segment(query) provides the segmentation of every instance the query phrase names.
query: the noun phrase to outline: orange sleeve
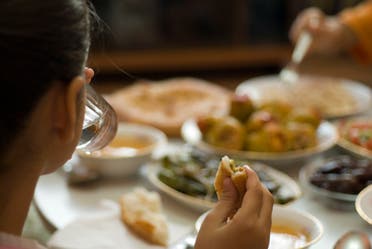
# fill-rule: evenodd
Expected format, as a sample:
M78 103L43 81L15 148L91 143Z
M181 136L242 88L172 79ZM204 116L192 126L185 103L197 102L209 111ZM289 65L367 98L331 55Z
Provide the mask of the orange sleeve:
M367 1L360 4L353 8L346 9L339 14L340 18L342 22L352 30L355 34L358 40L358 44L351 50L352 54L356 56L358 60L364 63L372 63L372 1Z

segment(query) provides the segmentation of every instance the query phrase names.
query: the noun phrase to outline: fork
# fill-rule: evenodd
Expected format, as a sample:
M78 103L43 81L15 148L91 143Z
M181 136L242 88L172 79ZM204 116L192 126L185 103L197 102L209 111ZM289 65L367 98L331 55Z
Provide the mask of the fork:
M301 63L311 44L313 39L312 35L309 32L305 31L301 33L299 38L292 53L290 62L280 71L279 76L280 80L284 83L290 85L294 85L298 80L299 76L298 67L300 63Z

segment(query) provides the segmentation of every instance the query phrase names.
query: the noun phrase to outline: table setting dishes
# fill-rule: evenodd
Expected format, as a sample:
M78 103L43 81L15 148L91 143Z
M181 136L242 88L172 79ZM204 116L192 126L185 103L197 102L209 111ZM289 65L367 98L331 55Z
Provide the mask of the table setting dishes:
M316 158L333 147L338 140L338 133L335 124L318 118L313 112L305 108L299 108L298 116L290 117L305 123L317 125L316 132L303 142L309 146L277 153L272 151L222 150L203 141L202 133L197 120L204 115L193 117L184 121L178 126L180 138L167 137L166 129L136 122L121 121L118 126L118 135L122 124L149 127L162 132L165 138L158 149L154 149L146 159L128 171L124 169L127 163L123 161L115 166L108 160L106 153L113 153L108 157L112 157L119 151L105 150L90 153L90 158L95 154L105 160L100 161L95 158L96 165L87 162L80 150L76 151L71 161L64 166L65 170L69 167L74 170L67 174L62 170L41 177L36 189L34 200L37 207L43 216L52 226L62 232L68 225L75 226L80 217L86 216L93 216L100 217L104 213L99 203L103 200L117 202L122 194L130 191L137 187L145 186L160 193L164 206L164 210L169 218L171 231L178 231L177 236L173 236L169 247L173 249L192 248L195 241L194 223L202 213L207 211L215 205L215 194L210 186L214 179L213 165L217 165L222 156L227 155L239 163L245 162L251 165L265 185L273 194L277 206L308 212L317 217L321 220L326 231L318 243L310 244L315 249L322 249L326 245L332 245L345 229L340 225L343 221L351 226L370 231L363 226L364 222L357 212L347 213L327 209L321 202L314 201L312 195L302 190L295 174L299 168L290 167L294 164ZM229 97L220 99L223 107L217 116L227 116L232 109L237 118L245 118L247 114L239 105L231 104L231 92L224 95ZM106 216L96 222L83 224L85 229L94 231L94 224L102 224L102 226L121 225L118 221L116 215L113 219ZM109 230L105 235L108 239L112 236L129 236L133 235L120 229L110 235ZM285 107L279 103L279 107L266 107L269 111L274 109L279 112L285 112ZM71 172L82 177L72 184L67 176L72 176ZM238 99L242 97L243 101L238 100L239 104L245 103L247 109L259 106L244 102L245 98L239 95ZM134 151L129 149L125 152L127 156ZM189 138L185 139L183 132L188 132ZM184 247L177 246L185 241ZM276 168L287 164L290 168L282 167ZM344 201L353 205L354 201ZM135 134L136 128L129 133ZM99 172L98 167L106 172ZM80 225L73 228L81 229ZM137 115L144 115L140 111ZM311 143L316 140L316 145ZM120 160L130 160L122 158Z
M250 160L258 160L273 166L288 165L305 161L310 157L325 151L334 146L338 138L338 133L334 126L329 122L322 119L318 110L310 107L297 107L291 104L287 101L277 100L270 101L260 104L255 104L249 96L234 94L230 98L230 106L228 115L207 115L187 120L183 125L181 131L182 137L186 142L207 153L218 155L218 156L229 155L236 158Z
M156 161L148 163L143 167L143 173L151 184L157 189L187 206L197 210L204 211L213 207L217 199L213 184L218 165L221 158L217 157L211 157L198 151L194 150L188 146L176 154L172 154L166 155ZM263 183L273 195L276 203L280 204L287 205L301 197L302 191L296 182L290 177L284 173L269 166L258 162L237 161L240 165L247 163L250 167L254 169Z
M59 171L51 174L43 176L38 183L35 193L34 200L37 208L49 224L57 230L62 229L79 218L84 216L91 217L101 216L103 213L101 202L106 200L112 202L117 203L122 195L138 187L142 187L147 186L148 189L154 189L151 185L147 184L145 180L138 177L132 177L124 179L112 179L97 182L97 184L92 184L84 186L77 186L68 184L63 172ZM166 197L162 195L162 200L164 204L164 210L172 227L177 227L183 232L175 237L180 236L189 232L192 225L193 220L197 218L199 214L187 207L182 206L178 202Z
M354 207L354 203L360 191L370 184L372 177L372 162L366 159L355 158L348 155L337 155L337 156L318 158L301 168L299 175L299 179L302 186L312 194L318 198L320 198L327 203L350 209Z
M366 187L357 195L355 203L355 208L360 217L368 223L368 224L372 225L372 184L370 184L370 185Z
M118 116L118 121L123 121L143 124L152 126L161 130L168 136L173 137L180 137L180 128L186 119L210 113L225 114L229 107L228 99L231 92L227 89L211 82L202 79L190 77L179 77L177 78L170 78L158 81L143 80L135 81L132 85L125 87L105 96L107 100L113 107Z
M320 240L324 233L323 225L319 219L305 211L301 211L290 207L277 205L275 204L273 208L272 217L272 227L271 231L269 249L285 249L290 248L303 249L308 248L315 244ZM208 210L198 218L195 224L195 230L198 232L208 212Z
M370 159L372 160L372 117L368 116L358 116L356 117L346 118L335 121L334 123L338 130L340 135L337 144L340 148L346 152L353 154L355 156Z
M195 119L192 119L185 122L182 127L182 135L185 141L200 150L207 153L222 156L227 154L240 159L260 161L271 165L279 167L302 163L307 160L316 155L326 151L331 148L336 144L338 137L337 131L331 123L326 121L322 121L317 129L315 135L318 142L313 146L308 148L298 149L292 151L278 152L262 152L242 150L230 149L211 145L203 140L203 135Z
M78 156L74 152L71 159L65 163L62 167L62 172L63 172L67 182L71 185L79 186L89 185L97 182L103 178L101 174L97 171L91 169L83 165L79 160Z
M140 166L151 159L158 149L166 145L167 141L167 137L162 131L150 126L125 122L120 122L118 125L118 129L116 134L112 141L105 147L99 150L87 153L88 152L77 151L76 153L78 158L77 167L85 167L86 170L95 172L103 177L127 177L139 172Z
M148 249L164 249L166 246L150 242L146 240L133 231L127 224L122 221L120 206L117 201L105 199L102 199L97 205L99 212L93 214L89 212L81 215L56 231L47 242L48 248L55 249L68 249L72 248L77 249L88 249L99 248L114 249L125 248ZM174 243L190 232L189 229L176 223L166 220L168 227L166 228L169 233L168 243L170 244ZM135 190L126 192L126 196L132 194Z
M298 84L291 85L290 90L288 85L284 84L280 84L282 79L277 75L267 75L251 78L239 84L234 92L239 95L247 95L256 103L261 103L274 100L290 101L294 106L312 106L322 111L323 117L327 119L333 119L345 117L363 113L369 110L372 102L372 95L370 87L360 82L349 79L339 78L320 75L301 74L297 80Z

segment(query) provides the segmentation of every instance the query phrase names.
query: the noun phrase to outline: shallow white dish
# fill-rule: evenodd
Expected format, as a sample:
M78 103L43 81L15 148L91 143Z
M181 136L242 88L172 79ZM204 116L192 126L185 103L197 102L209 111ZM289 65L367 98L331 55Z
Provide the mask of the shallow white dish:
M372 152L366 149L352 143L343 138L340 138L337 143L337 145L347 152L355 156L360 157L366 158L372 160Z
M316 196L322 197L324 200L329 201L344 202L345 205L353 204L356 199L357 195L343 193L330 191L316 186L310 183L310 178L316 170L323 166L326 163L327 159L323 158L318 158L310 162L301 168L299 175L299 179L302 186L311 193L315 195Z
M63 173L59 171L54 173L42 176L39 180L35 191L34 200L36 206L47 222L57 229L61 229L78 218L85 216L99 216L107 210L102 206L102 202L106 200L113 201L117 203L122 194L132 190L137 187L145 187L151 190L140 178L136 177L121 179L112 179L81 187L73 187L68 184ZM198 215L187 208L183 208L176 202L167 200L162 197L163 206L171 228L176 228L181 232L176 236L179 238L188 233Z
M278 153L272 152L264 152L242 151L225 149L211 145L203 141L201 132L194 118L186 121L182 127L181 133L184 140L189 143L195 146L202 151L220 156L228 155L233 158L237 158L247 160L256 160L264 162L270 165L279 166L292 164L294 162L305 160L313 156L329 149L335 145L338 139L338 133L335 127L330 122L324 121L321 123L317 130L317 136L318 142L317 146L301 150L291 151Z
M368 120L371 124L372 122L372 116L356 116L358 117L349 118L338 120L333 122L335 126L338 130L340 135L339 136L339 140L337 141L337 145L344 150L349 153L357 157L367 158L372 160L372 151L369 150L351 142L342 136L342 128L340 128L341 122L352 122L360 120L361 121L366 121Z
M288 226L302 232L305 232L309 237L307 243L296 249L304 249L309 247L313 245L319 241L323 235L324 229L322 223L314 216L307 212L292 208L288 207L283 207L278 205L274 205L272 215L272 226ZM198 232L208 212L205 212L198 218L195 224L195 230ZM272 238L268 249L275 247L271 244L276 242Z
M357 196L355 203L355 208L361 218L371 225L372 225L372 185L369 185L369 186L362 190Z
M107 177L117 177L130 176L138 172L141 165L152 159L153 155L160 149L166 145L167 141L167 136L162 131L150 126L132 123L121 122L118 126L118 130L114 140L118 138L124 140L128 138L146 141L146 145L141 145L141 148L133 148L126 145L122 147L113 147L106 151L109 151L102 154L99 150L89 154L82 152L78 152L79 163L88 168L99 173L101 175ZM104 148L103 151L108 148Z
M152 185L161 191L178 201L190 207L199 211L205 211L210 209L215 205L214 201L207 200L200 198L188 195L177 190L171 187L159 180L158 176L158 172L161 170L161 166L159 162L153 162L144 165L143 170L143 175L145 175ZM298 184L291 177L284 173L278 170L272 168L263 164L256 163L256 164L250 166L254 169L259 169L264 171L271 177L276 180L279 184L283 186L283 191L287 192L294 196L293 200L283 205L286 205L291 203L296 200L302 196L302 192Z
M261 76L249 79L238 85L235 92L240 95L245 94L251 97L254 102L259 103L272 98L284 100L290 100L292 94L287 86L280 81L278 75L268 75L266 76ZM338 118L362 113L363 112L368 111L372 103L372 93L370 88L362 83L347 79L334 78L338 81L336 84L343 87L350 96L353 101L354 107L350 108L346 105L344 109L330 112L332 111L323 110L326 118ZM326 95L320 99L323 101L327 100ZM320 79L323 78L322 76L314 76ZM279 93L274 95L274 91ZM323 94L320 90L318 94ZM329 77L324 77L326 80ZM313 75L306 75L309 76Z
M345 139L340 137L340 138L337 143L337 145L347 152L355 156L370 159L372 160L372 152L366 149L352 143Z

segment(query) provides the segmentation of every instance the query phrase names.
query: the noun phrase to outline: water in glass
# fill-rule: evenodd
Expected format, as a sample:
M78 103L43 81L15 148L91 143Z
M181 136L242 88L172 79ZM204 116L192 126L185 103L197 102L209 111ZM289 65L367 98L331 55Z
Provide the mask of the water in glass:
M117 129L117 120L116 113L103 97L96 93L94 89L88 84L86 86L86 101L84 121L82 134L78 145L76 149L81 150L87 153L97 150L101 149L110 143L111 140L115 137Z

